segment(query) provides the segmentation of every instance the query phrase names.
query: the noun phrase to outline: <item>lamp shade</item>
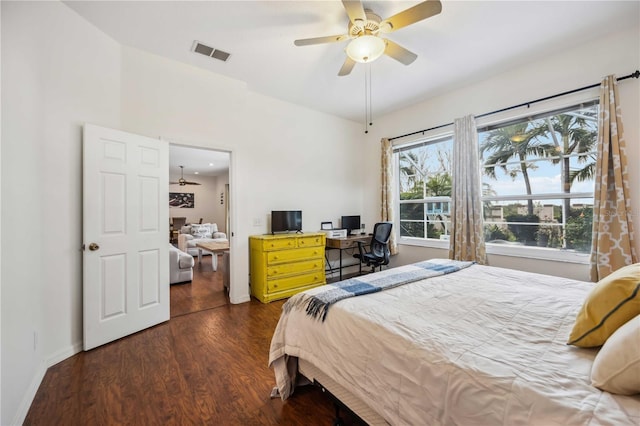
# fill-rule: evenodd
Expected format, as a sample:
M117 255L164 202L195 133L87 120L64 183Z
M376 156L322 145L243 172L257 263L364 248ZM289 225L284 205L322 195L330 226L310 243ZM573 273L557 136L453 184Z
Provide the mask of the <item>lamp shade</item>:
M373 35L361 35L350 42L345 49L348 56L356 62L365 63L371 62L377 59L385 52L386 44L383 39Z

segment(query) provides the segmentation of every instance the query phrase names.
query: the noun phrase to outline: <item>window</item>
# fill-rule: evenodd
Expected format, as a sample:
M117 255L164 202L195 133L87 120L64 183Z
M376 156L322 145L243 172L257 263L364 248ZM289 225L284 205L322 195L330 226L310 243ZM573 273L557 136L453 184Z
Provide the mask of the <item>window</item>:
M451 172L452 136L424 141L408 146L397 147L394 151L398 180L399 198L399 230L401 239L428 239L447 240L450 234Z
M593 100L579 105L479 128L478 137L481 162L485 231L488 253L585 262L591 247L591 238L596 150L598 104ZM451 224L451 198L453 137L442 135L414 143L395 147L394 154L398 196L398 228L401 243L447 248Z
M591 227L592 221L598 109L597 102L479 129L478 135L481 160L485 230L485 242L518 246L533 246L551 249L569 250L581 253L589 253L591 245Z

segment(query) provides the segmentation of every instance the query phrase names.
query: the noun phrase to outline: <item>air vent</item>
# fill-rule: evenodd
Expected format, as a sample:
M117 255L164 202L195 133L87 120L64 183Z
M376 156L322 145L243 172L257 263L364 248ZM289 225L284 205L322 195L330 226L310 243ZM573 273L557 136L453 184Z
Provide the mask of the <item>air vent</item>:
M214 49L214 51L211 56L213 58L226 62L230 55L231 54L217 49Z
M197 53L216 59L226 62L230 56L230 53L208 46L197 41L194 42L192 49L193 52Z

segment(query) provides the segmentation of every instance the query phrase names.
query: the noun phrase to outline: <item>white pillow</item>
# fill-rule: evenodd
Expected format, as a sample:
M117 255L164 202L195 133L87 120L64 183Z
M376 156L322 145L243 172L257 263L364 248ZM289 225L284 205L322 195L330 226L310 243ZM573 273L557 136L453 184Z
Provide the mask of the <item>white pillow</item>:
M640 393L640 314L617 329L606 341L596 356L592 367L591 376L592 385L600 389L614 394L631 395Z
M207 236L207 234L210 234L209 224L193 224L192 223L191 228L192 235L196 236L201 238Z

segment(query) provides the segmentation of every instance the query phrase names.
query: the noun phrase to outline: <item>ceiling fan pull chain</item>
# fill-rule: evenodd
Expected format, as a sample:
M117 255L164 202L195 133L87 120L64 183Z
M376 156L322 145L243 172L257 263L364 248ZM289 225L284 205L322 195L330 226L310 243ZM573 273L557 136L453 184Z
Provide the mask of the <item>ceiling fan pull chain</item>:
M368 87L369 93L369 126L372 126L373 122L372 113L372 79L371 64L368 64L369 80L369 89Z
M365 134L369 133L368 132L368 128L373 125L372 110L372 106L371 71L371 64L366 64L367 68L365 70Z
M369 109L368 96L368 76L366 71L365 69L364 76L364 89L365 118L364 116L365 124L365 132L363 133L367 134L368 132L368 120L369 114L368 107Z

